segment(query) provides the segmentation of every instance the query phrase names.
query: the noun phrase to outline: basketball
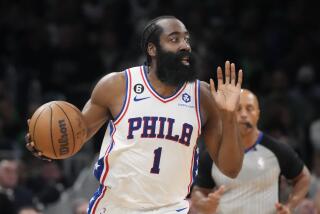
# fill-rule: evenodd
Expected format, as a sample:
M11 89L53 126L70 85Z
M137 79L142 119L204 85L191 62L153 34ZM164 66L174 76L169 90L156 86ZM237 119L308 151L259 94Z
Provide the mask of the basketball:
M34 113L29 123L29 132L31 139L34 143L35 149L43 154L43 156L53 159L64 159L72 156L78 152L84 144L86 136L85 122L81 113L74 105L64 101L53 101L40 106Z

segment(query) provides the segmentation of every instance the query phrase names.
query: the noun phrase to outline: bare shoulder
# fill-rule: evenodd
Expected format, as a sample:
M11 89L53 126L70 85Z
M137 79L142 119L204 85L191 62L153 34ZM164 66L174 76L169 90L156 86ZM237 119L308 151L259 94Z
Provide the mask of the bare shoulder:
M110 73L101 78L96 85L93 90L91 97L92 102L104 106L110 106L110 102L120 96L120 97L125 94L126 84L126 79L125 72L123 71L121 72L116 72Z
M203 81L200 81L200 93L203 93L210 94L210 86L207 82Z

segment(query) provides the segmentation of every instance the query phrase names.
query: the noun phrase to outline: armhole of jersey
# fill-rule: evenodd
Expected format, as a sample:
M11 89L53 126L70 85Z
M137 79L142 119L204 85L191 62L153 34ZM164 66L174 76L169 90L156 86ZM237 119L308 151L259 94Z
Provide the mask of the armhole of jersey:
M196 113L198 124L198 134L200 137L201 133L202 121L201 115L200 104L200 82L201 81L197 80L195 82L195 105Z
M115 124L119 123L125 114L128 108L130 102L131 94L131 82L132 82L131 78L131 74L130 69L129 69L125 71L126 83L126 90L125 99L124 99L122 107L119 113L114 119L114 124Z

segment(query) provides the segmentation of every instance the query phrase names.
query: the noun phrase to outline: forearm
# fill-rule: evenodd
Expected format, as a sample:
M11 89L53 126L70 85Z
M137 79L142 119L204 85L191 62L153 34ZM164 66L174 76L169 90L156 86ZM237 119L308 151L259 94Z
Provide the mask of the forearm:
M238 124L236 120L236 116L234 113L226 112L221 112L222 126L222 131L221 144L219 149L218 158L218 165L220 170L225 174L230 177L236 177L241 169L243 160L244 150L241 142L240 135L238 128Z
M105 112L101 111L97 106L91 103L91 100L89 100L84 107L82 111L82 114L84 118L86 125L87 134L86 141L90 140L94 135L108 119Z
M305 167L304 166L303 172L296 178L294 182L292 191L286 204L291 210L295 208L305 197L309 189L310 179L310 175L308 169Z

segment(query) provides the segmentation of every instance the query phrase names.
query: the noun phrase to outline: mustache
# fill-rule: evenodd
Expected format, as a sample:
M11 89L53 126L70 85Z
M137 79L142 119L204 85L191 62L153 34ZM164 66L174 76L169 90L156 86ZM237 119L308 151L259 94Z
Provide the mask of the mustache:
M194 56L193 53L189 52L190 51L181 50L176 53L176 57L180 60L185 57L187 57L190 59L188 60L193 60Z

